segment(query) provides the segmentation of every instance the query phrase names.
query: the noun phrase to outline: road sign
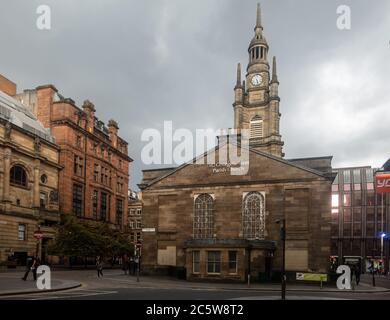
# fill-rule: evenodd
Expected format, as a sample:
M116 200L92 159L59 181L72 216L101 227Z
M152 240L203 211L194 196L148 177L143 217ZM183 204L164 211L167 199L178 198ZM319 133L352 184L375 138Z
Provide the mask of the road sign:
M34 232L34 238L38 240L41 240L43 238L43 234L42 231L38 230Z

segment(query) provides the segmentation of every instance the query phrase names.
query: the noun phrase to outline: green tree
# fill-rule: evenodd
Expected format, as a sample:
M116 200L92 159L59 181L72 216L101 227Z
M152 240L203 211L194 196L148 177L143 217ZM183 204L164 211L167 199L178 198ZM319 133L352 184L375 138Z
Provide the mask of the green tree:
M48 248L49 254L62 256L77 257L94 257L98 255L105 257L119 256L125 254L131 254L134 248L128 239L128 235L113 229L107 223L97 222L96 221L90 222L80 220L70 215L63 215L61 223L57 228L54 239L50 244Z

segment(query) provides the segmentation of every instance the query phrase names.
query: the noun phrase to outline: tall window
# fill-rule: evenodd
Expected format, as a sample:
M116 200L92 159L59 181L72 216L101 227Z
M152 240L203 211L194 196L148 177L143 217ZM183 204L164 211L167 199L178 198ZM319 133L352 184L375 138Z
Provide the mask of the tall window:
M83 158L80 157L76 155L74 157L74 174L79 176L83 176Z
M214 229L213 216L213 211L214 201L211 195L207 194L201 194L196 198L194 206L194 217L193 228L194 238L202 239L213 238Z
M73 187L73 199L72 204L73 208L73 212L75 215L80 217L82 214L82 205L83 201L82 190L82 186L77 184L74 184Z
M93 191L92 202L92 211L93 219L97 219L98 200L98 191L96 190Z
M12 167L10 171L10 183L13 184L22 186L27 187L27 177L26 172L23 167L19 165L16 165Z
M23 241L27 240L26 239L26 225L24 224L19 224L18 227L18 240Z
M265 225L265 200L263 195L257 192L251 192L246 195L244 199L243 208L243 232L244 238L249 239L264 239Z
M94 182L98 182L99 176L99 166L98 164L94 164L94 177L93 175L94 179Z
M193 273L199 273L200 271L200 251L193 251Z
M46 193L42 192L40 194L40 208L43 209L46 207L47 200L47 196Z
M117 176L117 192L119 193L123 193L123 189L124 181L123 177Z
M229 251L228 255L229 259L229 266L228 264L229 269L229 273L232 274L236 274L237 272L237 251Z
M76 146L77 148L81 148L82 146L82 140L81 136L76 136Z
M107 217L107 194L103 192L101 193L100 206L100 220L105 221L106 221Z
M115 223L118 225L122 225L123 207L123 200L121 199L117 199L116 204L116 214Z
M259 116L255 116L250 122L250 138L253 139L262 138L263 136L263 121L261 117Z
M221 255L220 251L208 251L207 254L207 273L220 273L221 271Z

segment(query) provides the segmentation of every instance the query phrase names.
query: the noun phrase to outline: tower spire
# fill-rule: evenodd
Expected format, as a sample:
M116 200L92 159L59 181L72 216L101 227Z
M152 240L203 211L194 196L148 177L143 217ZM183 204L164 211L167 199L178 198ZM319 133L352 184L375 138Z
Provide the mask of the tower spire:
M273 58L272 75L272 79L271 83L278 83L277 70L276 59L275 55Z
M260 3L257 3L257 10L256 23L255 30L259 28L262 29L264 28L262 28L261 19L261 10Z
M238 63L237 68L237 81L236 85L237 87L241 86L241 65L242 64Z

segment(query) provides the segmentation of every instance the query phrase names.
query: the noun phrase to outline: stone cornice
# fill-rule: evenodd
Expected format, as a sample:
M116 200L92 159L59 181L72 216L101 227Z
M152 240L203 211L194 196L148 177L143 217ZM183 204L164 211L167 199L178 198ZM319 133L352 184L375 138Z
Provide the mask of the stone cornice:
M206 183L178 185L165 185L161 187L157 186L151 186L142 192L152 192L155 190L174 189L178 189L182 190L187 189L217 187L245 186L253 186L261 184L262 185L282 185L292 183L303 183L321 181L320 176L319 178L283 179L272 179L262 180L240 181L224 182Z
M39 160L44 163L57 168L57 169L62 170L63 166L38 154L29 151L22 148L17 144L13 142L9 141L0 140L0 143L5 147L11 148L12 151L18 153L22 154L33 159Z

